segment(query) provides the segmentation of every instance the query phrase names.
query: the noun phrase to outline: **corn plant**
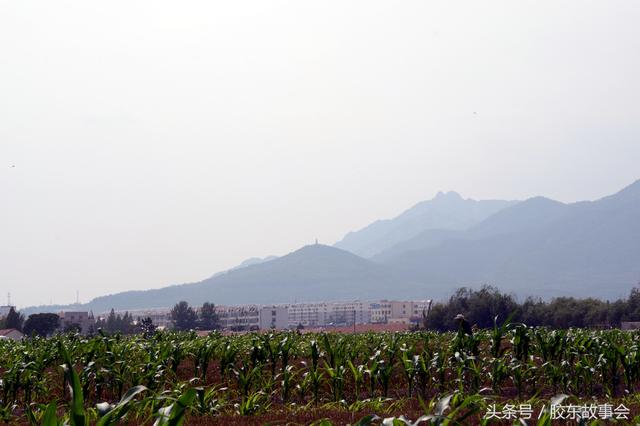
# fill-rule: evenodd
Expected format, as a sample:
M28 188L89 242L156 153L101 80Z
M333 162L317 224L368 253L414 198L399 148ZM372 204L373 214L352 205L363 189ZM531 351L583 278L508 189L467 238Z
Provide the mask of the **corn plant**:
M420 356L415 354L414 355L415 349L413 348L407 348L406 344L400 348L403 371L407 382L407 392L410 398L413 394L413 387L417 376L420 370Z
M185 415L187 411L191 407L195 400L197 395L197 392L193 387L184 392L181 396L176 399L171 400L170 404L163 407L158 411L157 419L153 426L178 426L183 424Z

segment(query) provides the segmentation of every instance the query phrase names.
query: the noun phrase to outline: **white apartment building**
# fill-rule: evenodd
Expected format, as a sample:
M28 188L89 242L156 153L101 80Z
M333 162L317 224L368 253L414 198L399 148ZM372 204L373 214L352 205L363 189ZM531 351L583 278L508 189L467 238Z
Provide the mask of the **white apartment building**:
M284 305L288 312L288 326L293 329L299 325L306 327L313 327L325 325L327 323L328 313L327 303L300 303L298 304Z
M168 329L172 328L173 324L169 308L159 308L155 309L148 309L128 311L130 316L136 321L141 320L147 318L151 318L153 325L160 329ZM119 312L119 314L124 314L124 312Z
M221 328L232 331L247 331L277 329L293 329L301 325L306 328L341 326L350 326L354 324L385 323L404 322L402 323L419 322L422 318L423 312L427 312L430 300L396 301L382 300L373 302L363 301L310 302L275 305L244 305L234 306L216 305L215 309L220 321ZM153 324L161 328L172 328L172 323L169 308L152 309L128 311L133 319L151 317Z
M233 331L247 331L277 329L286 329L288 325L288 311L286 307L277 305L267 306L252 305L236 306L224 306L216 305L216 311L219 317L222 328Z
M419 322L423 316L423 312L426 316L431 302L430 300L416 300L394 301L383 300L371 303L371 323L403 322L407 323L414 322Z
M274 306L264 306L259 309L259 330L276 329L286 329L289 325L288 309L283 306L272 305Z
M366 324L371 322L371 306L370 302L353 301L355 302L337 302L331 303L331 309L329 319L330 323L336 325Z
M371 304L368 302L354 301L352 302L330 302L300 303L283 305L288 311L288 322L289 328L294 328L300 325L307 327L320 327L330 325L340 325L365 324L371 322Z
M408 301L391 301L391 315L388 319L396 319L417 320L419 321L423 315L423 311L425 315L431 302L430 300L422 300L412 301Z
M235 331L244 331L268 329L286 329L288 326L288 312L285 307L276 305L270 306L249 305L233 306L216 305L215 310L219 317L221 326L224 329ZM132 310L126 311L136 321L141 320L148 317L152 319L153 324L160 329L171 329L173 325L170 308L157 308L153 309ZM124 314L125 311L120 311L116 314Z
M254 305L238 306L224 306L216 305L215 308L220 320L221 328L233 331L250 331L259 329L260 319L258 307Z
M388 301L372 302L371 305L371 323L387 323L392 314L392 307L391 302Z

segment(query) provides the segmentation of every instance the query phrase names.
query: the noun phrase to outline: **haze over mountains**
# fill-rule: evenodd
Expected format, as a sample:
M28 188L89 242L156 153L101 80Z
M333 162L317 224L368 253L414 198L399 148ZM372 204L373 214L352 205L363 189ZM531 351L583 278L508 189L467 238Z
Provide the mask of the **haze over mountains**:
M414 237L426 230L462 230L478 223L504 208L515 204L515 201L490 200L480 201L469 199L464 199L457 193L452 191L446 193L440 192L431 200L420 202L393 219L379 220L358 231L349 233L340 241L336 243L335 247L346 250L363 257L371 257L391 247L396 244Z
M450 234L447 238L427 232L374 258L379 262L399 268L414 278L423 281L455 286L463 283L470 286L491 283L517 294L591 296L608 299L626 295L632 287L640 281L640 181L619 193L595 202L564 204L542 198L533 198L501 212L466 231Z
M261 303L280 303L315 300L349 300L387 297L390 289L400 297L412 297L420 294L418 283L412 282L404 274L389 267L364 259L346 251L318 244L306 246L287 255L269 261L231 270L214 276L198 283L176 285L153 290L124 292L96 298L84 305L74 305L73 309L90 309L96 312L103 312L113 308L117 310L153 307L169 307L181 299L196 305L209 301L220 304ZM52 307L41 307L34 310L53 309ZM422 293L423 298L427 297L426 287ZM67 309L63 305L54 309Z
M615 194L596 201L567 204L540 197L532 198L521 202L464 200L456 193L440 194L433 199L419 204L394 219L376 222L360 231L349 234L334 247L319 245L306 246L285 256L268 260L250 260L250 265L220 273L198 283L178 285L152 290L127 292L96 298L87 304L71 306L101 312L111 309L133 309L170 306L180 299L196 305L206 301L223 304L270 303L301 301L394 298L444 298L457 287L491 284L520 296L535 295L546 297L565 295L611 299L626 295L640 279L640 180ZM30 311L68 309L64 306L31 308Z

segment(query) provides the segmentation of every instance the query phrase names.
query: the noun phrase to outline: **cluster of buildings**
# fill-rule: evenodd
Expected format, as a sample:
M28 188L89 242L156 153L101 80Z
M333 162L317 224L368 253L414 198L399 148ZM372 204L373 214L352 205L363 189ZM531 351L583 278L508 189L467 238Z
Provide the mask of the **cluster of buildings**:
M374 302L355 301L351 302L334 302L300 303L284 305L288 312L288 328L303 327L322 327L341 326L359 324L386 324L390 323L413 324L421 322L423 317L429 311L431 300L419 300L397 301L382 300Z
M348 326L368 324L401 324L410 325L420 323L429 310L431 304L431 300L410 300L400 301L383 300L373 302L367 301L309 302L271 305L239 305L235 306L215 305L222 329L232 331L248 331L274 329L336 328ZM171 328L170 309L155 309L157 310L129 311L130 315L134 317L151 317L156 326L164 328Z
M328 329L359 325L374 324L403 324L408 325L420 323L431 306L431 300L408 300L402 301L388 300L372 301L325 302L309 302L271 305L241 305L233 306L217 305L216 309L222 329L230 331L249 331L275 329ZM59 329L63 331L73 328L84 334L95 331L96 318L91 312L81 311L59 312L60 320ZM160 329L169 329L173 326L170 308L159 308L128 311L132 318L151 318L154 325ZM0 330L0 338L3 331L9 338L20 337L14 331ZM7 315L11 307L0 306L0 318Z

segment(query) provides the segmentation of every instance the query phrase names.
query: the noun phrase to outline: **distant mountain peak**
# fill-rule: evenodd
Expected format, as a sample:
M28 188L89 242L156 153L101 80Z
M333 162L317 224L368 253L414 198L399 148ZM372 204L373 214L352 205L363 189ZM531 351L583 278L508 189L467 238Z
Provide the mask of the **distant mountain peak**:
M83 305L27 307L24 312L33 312L90 309L96 313L105 312L113 308L120 310L171 306L181 299L196 305L208 301L220 304L256 303L277 303L314 300L342 300L422 297L426 292L430 298L446 297L454 287L490 283L524 295L576 295L608 298L624 293L639 280L640 270L637 260L640 256L640 179L615 194L595 201L566 204L543 197L535 197L521 202L494 200L479 201L468 199L457 202L433 202L437 199L461 199L456 192L440 192L434 199L421 202L394 218L375 222L359 231L348 234L344 240L332 247L322 244L307 245L281 257L249 258L238 267L202 281L148 290L131 291L98 297Z
M452 285L473 285L487 282L526 294L569 295L609 298L624 294L638 281L640 270L637 260L640 256L640 181L636 181L614 194L597 200L567 204L544 197L533 197L498 212L467 230L454 232L426 232L382 252L372 259L385 265L413 273L414 279L427 283L439 283Z
M564 203L547 197L541 196L535 196L521 202L519 208L524 208L524 206L535 205L563 205Z
M433 200L451 199L462 200L462 196L458 193L454 191L446 191L448 192L439 191L436 195Z
M425 231L432 230L463 230L475 225L504 208L514 205L516 202L510 201L494 200L478 201L470 199L463 199L461 195L454 191L444 192L440 191L432 199L420 202L392 219L379 220L357 231L348 233L345 237L334 246L348 251L362 257L370 258L403 241L409 240Z
M288 254L287 256L309 257L310 258L316 256L346 256L351 257L356 255L350 252L337 247L321 244L310 244L302 247Z
M319 243L315 243L311 244L305 245L297 250L297 251L304 250L310 250L314 249L318 250L327 249L334 249L334 248L328 245L323 244Z

